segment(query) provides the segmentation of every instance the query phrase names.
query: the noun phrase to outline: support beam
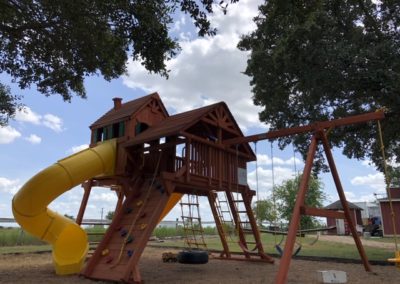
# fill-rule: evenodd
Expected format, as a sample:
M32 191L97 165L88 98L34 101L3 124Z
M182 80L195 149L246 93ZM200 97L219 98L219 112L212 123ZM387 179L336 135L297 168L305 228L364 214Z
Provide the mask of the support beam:
M89 180L82 184L82 186L84 190L84 195L83 195L79 211L77 215L76 222L79 225L81 225L88 201L90 194L92 186L92 180Z
M367 257L355 227L351 218L350 211L345 195L339 176L333 157L327 137L324 132L321 138L323 146L330 169L336 186L337 190L344 212L347 222L356 244L358 250L363 262L366 271L372 271Z
M304 215L320 217L334 218L337 219L345 219L345 215L344 212L329 210L317 208L313 208L304 206L302 207L301 208L301 214Z
M306 161L295 204L285 245L283 255L280 262L279 269L277 274L275 283L280 284L286 283L288 271L292 256L297 233L300 221L301 207L303 207L308 186L314 159L315 154L317 147L317 137L315 133L312 138L307 157Z
M244 137L238 137L223 141L225 145L231 145L258 141L262 140L273 139L281 137L288 136L308 132L314 132L320 130L336 127L354 124L363 123L374 120L382 120L385 116L383 111L374 112L333 120L329 121L317 122L313 124L308 125L276 130L265 133L258 134Z

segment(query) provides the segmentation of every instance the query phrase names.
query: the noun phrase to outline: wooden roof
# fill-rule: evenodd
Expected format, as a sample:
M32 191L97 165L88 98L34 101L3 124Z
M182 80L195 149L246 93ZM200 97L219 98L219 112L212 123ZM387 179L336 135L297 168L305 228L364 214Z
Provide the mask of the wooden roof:
M337 200L337 201L325 207L324 208L324 209L333 210L343 210L343 207L340 200ZM347 201L349 208L349 209L362 210L363 210L362 208L348 201Z
M122 104L120 108L116 109L112 108L97 120L90 126L91 129L108 125L122 120L129 117L135 113L136 113L154 99L159 101L161 106L168 117L168 113L163 104L158 94L159 93L153 93L148 95Z
M200 121L216 126L221 127L226 131L237 137L243 137L243 134L233 117L227 106L223 101L218 103L196 109L170 116L158 124L141 133L130 141L125 143L125 147L136 145L154 140L163 137L175 135L182 135L183 132ZM247 142L243 144L249 154L255 157L256 156Z

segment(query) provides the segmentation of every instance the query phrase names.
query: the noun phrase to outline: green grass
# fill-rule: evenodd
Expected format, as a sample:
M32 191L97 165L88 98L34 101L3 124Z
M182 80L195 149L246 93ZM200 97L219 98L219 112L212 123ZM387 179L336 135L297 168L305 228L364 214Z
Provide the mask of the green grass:
M51 246L47 245L43 242L18 228L0 228L0 254L9 253L22 253L42 251L47 251L51 250ZM302 243L302 248L299 254L301 256L331 257L349 259L360 259L358 251L355 245L326 241L318 241L313 245L309 245L315 238L315 236L308 236L297 240ZM184 236L184 232L182 227L172 228L161 227L154 230L153 235L159 238L167 238L163 243L153 243L153 245L166 246L185 247L184 239L169 239L167 237L180 236ZM385 260L393 256L394 252L389 250L364 246L367 255L370 260ZM209 249L218 250L222 250L222 245L214 227L205 227L206 242ZM270 254L277 254L275 247L275 243L281 240L280 236L275 237L269 234L262 234L262 241L266 252ZM100 226L96 226L87 229L89 241L93 242L100 241L106 229ZM229 243L231 252L241 252L236 237L232 236ZM385 242L393 242L393 238L385 238L381 239L369 239L371 240ZM281 248L284 249L284 241Z
M349 259L360 259L358 251L355 245L326 241L317 241L314 245L310 245L315 237L308 236L297 240L303 246L298 256L306 256L325 257ZM368 259L373 260L386 261L388 258L393 257L394 252L389 250L364 246ZM266 253L271 254L276 254L278 253L275 247L275 237L269 234L262 234L262 240ZM219 237L210 237L206 238L206 243L208 248L214 250L222 250L222 246ZM161 243L156 243L153 245L162 246L167 246L186 247L184 240L168 240ZM232 242L228 244L232 252L241 252L241 250L236 239ZM276 244L280 241L282 237L277 237ZM284 250L284 241L280 247ZM298 243L295 248L297 249Z

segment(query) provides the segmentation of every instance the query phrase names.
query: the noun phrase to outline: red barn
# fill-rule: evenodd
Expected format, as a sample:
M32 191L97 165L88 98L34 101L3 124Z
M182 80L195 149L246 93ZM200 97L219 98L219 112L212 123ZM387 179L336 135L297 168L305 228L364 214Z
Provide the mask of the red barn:
M394 230L392 220L390 207L390 203L388 198L379 199L380 208L381 210L382 222L383 236L394 236ZM389 189L391 194L393 209L395 217L396 234L400 234L400 187L394 187Z
M337 219L329 217L327 217L327 226L330 227L332 226L337 228L328 231L328 234L339 235L349 235L350 233L347 223L345 219ZM361 226L362 228L362 224L361 211L363 209L354 204L350 202L347 202L350 210L351 216L351 218L356 227L358 231L362 231ZM325 207L324 209L336 211L343 211L343 207L340 201L340 200L337 201Z

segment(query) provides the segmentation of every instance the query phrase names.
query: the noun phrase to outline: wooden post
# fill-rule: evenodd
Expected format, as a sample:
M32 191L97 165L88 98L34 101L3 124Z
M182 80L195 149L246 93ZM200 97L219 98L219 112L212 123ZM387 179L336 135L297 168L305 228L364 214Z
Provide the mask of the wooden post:
M326 156L336 187L340 200L344 210L345 217L348 223L351 232L364 265L366 271L372 271L367 257L355 227L351 218L350 211L345 195L339 176L330 148L329 143L327 137L324 132L321 138L324 149Z
M216 193L211 191L208 195L208 199L210 204L211 209L216 225L220 238L223 248L225 254L227 258L231 258L231 254L229 250L229 247L226 240L226 236L219 216L215 205L216 198L215 195Z
M315 154L317 147L317 137L315 133L312 138L307 157L300 184L292 217L290 224L283 255L280 261L279 269L277 274L275 283L280 284L286 283L287 277L297 233L300 221L301 209L304 205L305 197L308 187L309 180L313 164Z
M76 222L79 225L83 224L82 223L84 214L88 201L92 186L92 180L88 180L82 184L82 186L84 190L84 195L83 195L79 211L77 215Z

